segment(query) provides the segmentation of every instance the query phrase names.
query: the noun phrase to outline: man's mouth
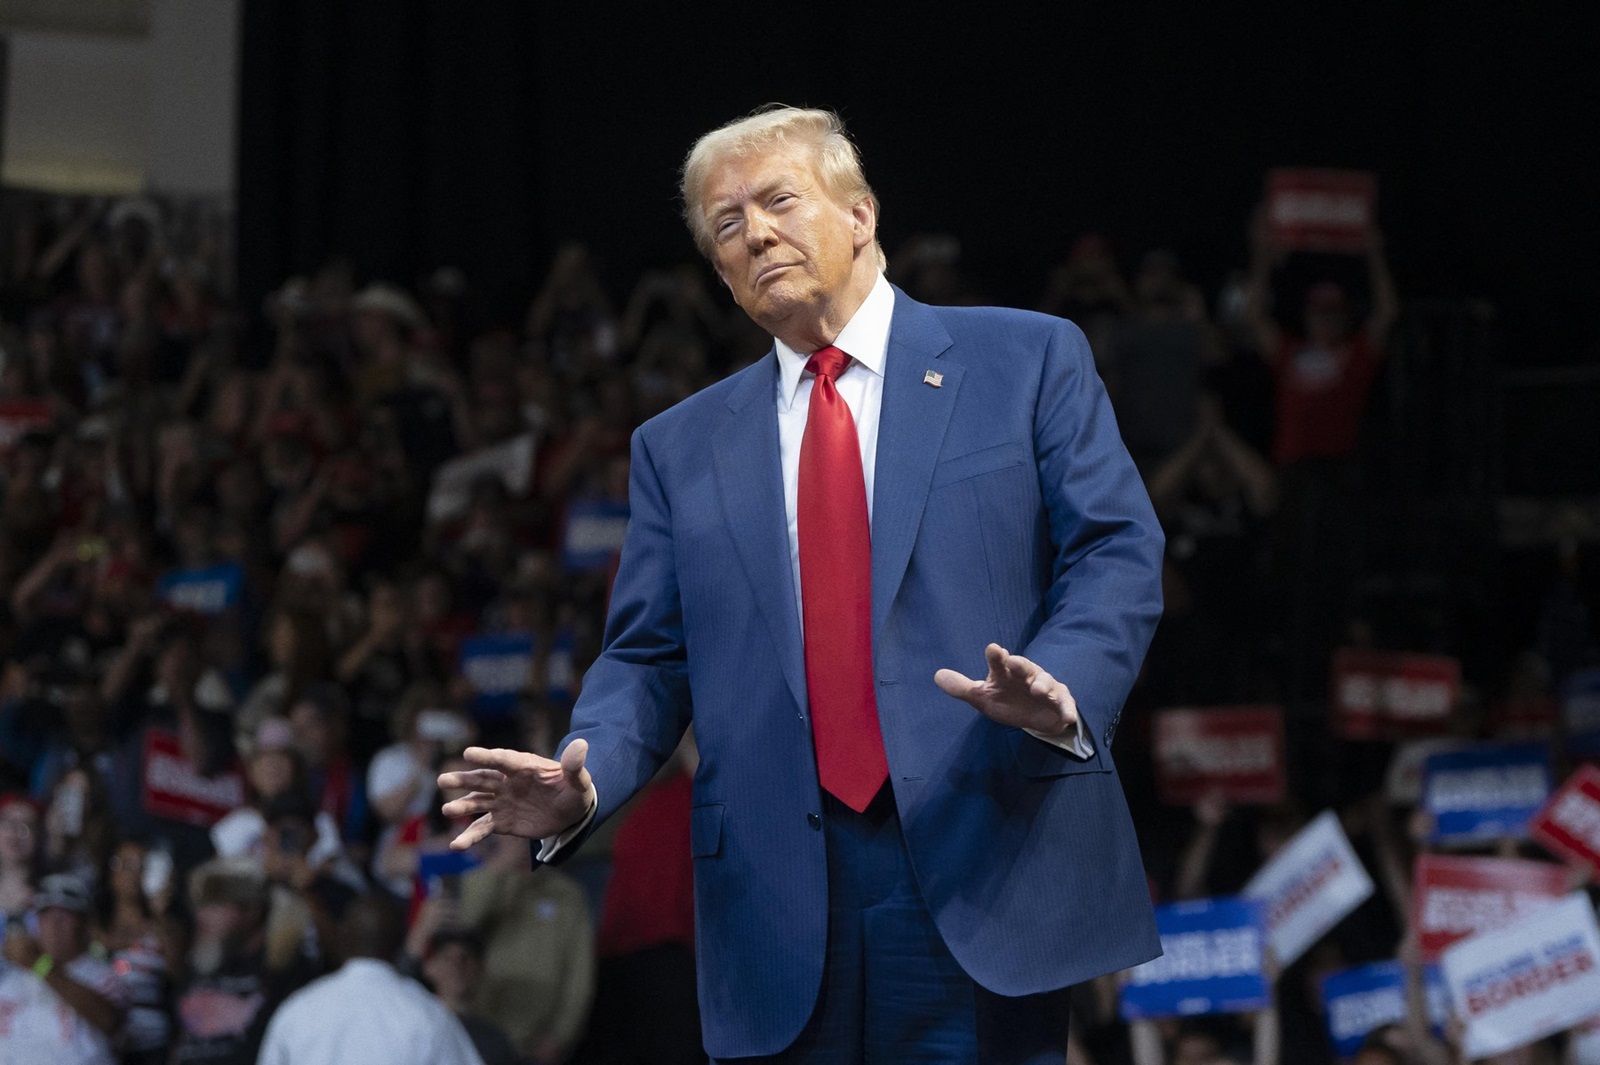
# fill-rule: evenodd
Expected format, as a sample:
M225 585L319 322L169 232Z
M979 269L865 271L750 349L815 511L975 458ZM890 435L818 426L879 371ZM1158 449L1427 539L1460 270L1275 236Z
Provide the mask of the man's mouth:
M758 273L755 279L755 283L759 284L777 272L795 265L791 263L780 263L766 266Z

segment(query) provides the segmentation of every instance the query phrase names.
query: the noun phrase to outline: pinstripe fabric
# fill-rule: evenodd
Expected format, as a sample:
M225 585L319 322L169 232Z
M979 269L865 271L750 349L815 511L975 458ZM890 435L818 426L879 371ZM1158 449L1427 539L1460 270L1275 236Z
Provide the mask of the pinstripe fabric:
M951 955L980 986L1009 997L1050 991L1151 958L1158 949L1142 866L1107 741L1160 613L1161 533L1117 430L1082 334L1069 323L1022 311L921 306L898 292L885 373L874 491L872 554L873 647L878 706L893 791L918 888ZM775 361L772 355L647 423L634 437L630 520L602 654L585 680L572 734L589 740L602 820L641 787L676 744L692 714L701 755L692 819L703 1023L708 1049L717 1058L778 1053L804 1028L821 985L827 931L828 871L789 558L773 401ZM982 675L984 645L992 640L1030 657L1070 686L1098 750L1087 762L987 719L938 691L931 677L942 666ZM923 384L928 368L943 375L940 389Z

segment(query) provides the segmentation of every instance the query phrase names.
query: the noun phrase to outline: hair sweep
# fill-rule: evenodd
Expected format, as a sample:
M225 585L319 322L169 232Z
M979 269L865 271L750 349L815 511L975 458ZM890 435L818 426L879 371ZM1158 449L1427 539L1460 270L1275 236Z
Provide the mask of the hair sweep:
M779 146L806 145L815 151L818 174L825 189L839 203L852 205L867 199L878 216L879 200L865 178L858 149L845 130L841 117L831 110L798 108L773 102L699 137L683 163L680 189L684 205L683 214L699 251L710 260L714 257L713 243L705 220L701 194L711 170L722 160L768 151ZM888 263L880 242L873 242L881 271Z

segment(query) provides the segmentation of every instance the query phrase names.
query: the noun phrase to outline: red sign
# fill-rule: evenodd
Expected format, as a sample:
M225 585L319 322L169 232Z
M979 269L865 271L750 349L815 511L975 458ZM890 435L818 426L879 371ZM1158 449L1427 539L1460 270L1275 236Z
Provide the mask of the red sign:
M1541 695L1518 695L1490 705L1491 734L1498 739L1550 740L1555 737L1560 719L1561 705L1554 697Z
M1570 888L1570 874L1566 867L1548 862L1489 857L1466 857L1423 853L1417 857L1414 873L1413 921L1425 960L1434 962L1445 947L1470 935L1505 925L1523 914L1564 896Z
M1530 823L1530 834L1559 856L1586 865L1600 873L1600 770L1592 765L1584 765L1556 792Z
M1187 708L1162 711L1155 719L1154 750L1161 801L1176 805L1191 804L1215 789L1228 801L1239 803L1267 803L1281 800L1285 792L1285 745L1282 709L1275 706L1243 706L1201 709Z
M1266 206L1269 226L1275 243L1286 249L1331 252L1361 252L1367 248L1376 216L1377 178L1372 172L1322 169L1282 168L1269 171L1266 183Z
M183 755L178 737L170 732L151 728L146 731L143 759L143 806L151 815L208 827L245 802L245 784L242 776L234 766L210 778L199 773Z
M32 430L49 428L54 421L48 401L36 400L0 400L0 455L8 453L22 437Z
M1446 733L1461 690L1460 662L1453 657L1344 648L1335 652L1332 669L1332 697L1340 734L1346 739L1402 739Z

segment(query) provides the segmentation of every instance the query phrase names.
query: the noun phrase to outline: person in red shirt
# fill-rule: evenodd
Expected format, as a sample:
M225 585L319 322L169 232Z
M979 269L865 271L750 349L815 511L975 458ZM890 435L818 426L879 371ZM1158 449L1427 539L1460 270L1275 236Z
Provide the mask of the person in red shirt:
M1397 312L1397 298L1384 255L1381 234L1374 229L1367 252L1372 298L1371 311L1364 323L1354 323L1348 296L1339 284L1327 281L1311 286L1306 295L1304 336L1287 332L1272 318L1267 290L1268 271L1281 255L1265 225L1258 223L1254 235L1254 254L1244 315L1263 357L1267 359L1276 381L1276 428L1272 457L1281 468L1304 458L1335 459L1354 455L1361 421L1373 383L1385 355L1385 340Z

